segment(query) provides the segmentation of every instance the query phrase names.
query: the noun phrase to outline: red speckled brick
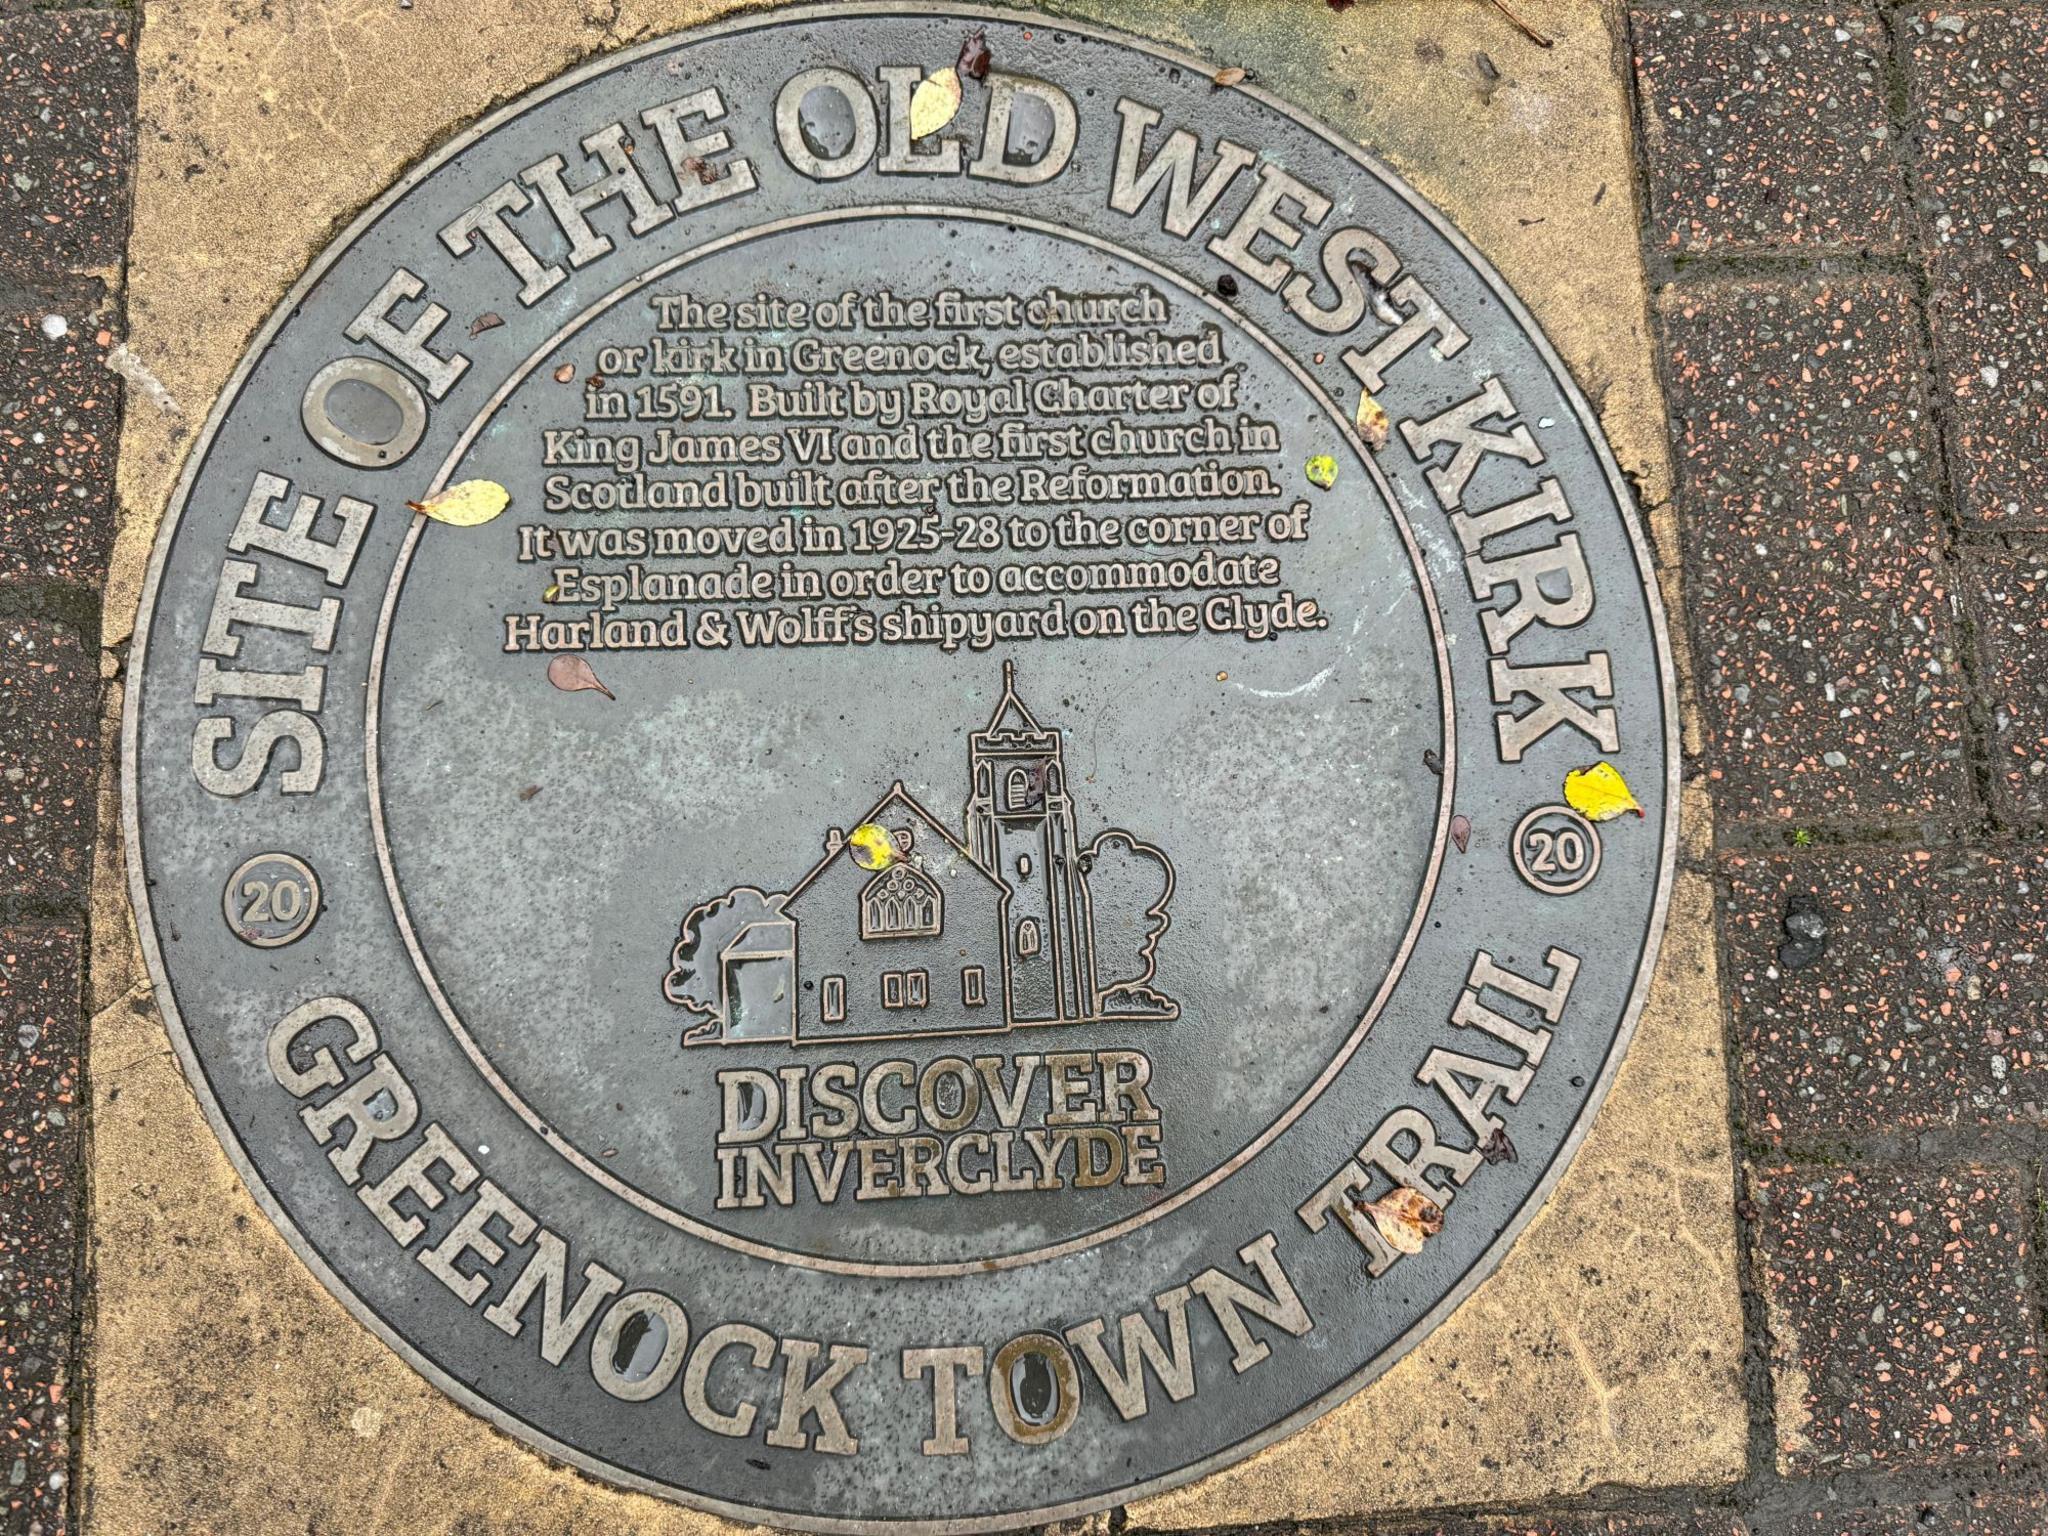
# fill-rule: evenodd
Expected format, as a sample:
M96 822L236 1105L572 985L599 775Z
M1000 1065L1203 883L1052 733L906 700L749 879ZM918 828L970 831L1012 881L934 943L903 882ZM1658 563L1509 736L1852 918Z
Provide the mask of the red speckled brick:
M0 1529L19 1534L38 1529L51 1536L64 1529L69 1442L64 1392L71 1343L78 1214L81 1196L78 1086L81 1025L81 934L65 924L30 924L0 930L0 1206L7 1218L0 1222L0 1464L9 1474L0 1488Z
M83 902L89 882L98 757L97 658L66 630L37 621L0 621L0 893L47 902Z
M1875 278L1804 285L1769 282L1720 283L1668 293L1663 308L1693 629L1719 814L1727 819L1801 825L1961 819L1971 813L1969 778L1963 758L1964 694L1935 505L1941 472L1929 421L1911 292L1899 281Z
M1757 1266L1766 1309L1780 1470L1801 1474L1842 1467L1933 1467L2038 1454L2044 1440L2043 1393L2035 1319L2025 1280L2029 1249L2025 1176L2014 1168L1775 1169L1752 1175L1752 1198L1757 1208Z
M1994 797L2001 815L2013 820L2034 821L2048 815L2048 549L2018 552L1972 551L1964 561L1963 599L1973 627L1980 659L1979 676L1991 722L1991 749Z
M33 275L112 266L121 260L127 230L129 170L133 150L135 94L131 46L134 12L81 10L43 12L0 18L0 270Z
M1722 917L1745 1127L1753 1137L1777 1141L1959 1124L2036 1120L2048 1088L2048 851L2001 854L1884 849L1728 856ZM1829 931L1819 960L1795 969L1783 961L1787 906L1795 895L1812 898Z
M1695 1511L1679 1513L1580 1513L1466 1518L1434 1523L1373 1523L1371 1536L1745 1536L1745 1525L1731 1514Z
M1838 1495L1840 1503L1834 1507L1775 1520L1759 1519L1751 1523L1756 1536L2037 1536L2048 1528L2048 1500L2040 1494L1990 1494L1978 1491L1933 1491L1919 1498L1905 1498L1893 1490L1878 1494Z
M1884 92L1885 33L1869 5L1846 5L1827 9L1644 7L1630 13L1655 240L1674 253L1753 249L1894 248L1900 241L1903 199Z
M103 365L113 337L102 321L103 302L95 284L76 282L34 290L0 290L0 585L55 579L94 589L104 580L113 522L113 466L118 417L118 381Z
M1902 27L1915 123L1914 182L1933 244L1931 319L1942 377L1954 400L1955 460L1965 518L1989 528L2048 526L2048 249L2048 8L2037 5L1995 9L1903 13Z

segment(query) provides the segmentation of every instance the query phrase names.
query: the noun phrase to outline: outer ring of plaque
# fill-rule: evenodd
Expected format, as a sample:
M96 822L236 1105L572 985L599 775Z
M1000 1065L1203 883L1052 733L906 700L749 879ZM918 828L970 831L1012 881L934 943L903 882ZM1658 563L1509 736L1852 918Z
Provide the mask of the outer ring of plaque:
M1086 233L1010 212L998 214L947 205L892 204L851 207L757 224L679 253L626 280L570 318L506 378L456 439L428 485L427 496L443 490L492 416L577 329L598 319L639 289L735 246L795 229L878 217L947 218L1022 228L1089 246L1135 266L1197 299L1268 352L1328 415L1369 477L1408 555L1436 651L1442 739L1437 815L1413 910L1387 971L1356 1024L1303 1092L1250 1141L1172 1196L1112 1224L1027 1250L946 1263L864 1263L797 1251L751 1240L662 1203L581 1151L513 1087L477 1043L446 994L417 936L401 886L387 832L382 787L380 728L385 657L406 575L429 520L414 517L401 545L376 626L366 690L364 744L371 826L385 891L406 952L444 1025L490 1087L541 1140L605 1190L674 1228L751 1256L827 1273L886 1278L934 1278L967 1276L1055 1259L1115 1239L1177 1210L1251 1162L1307 1110L1349 1062L1398 986L1430 910L1447 846L1457 768L1455 705L1449 661L1434 587L1397 495L1341 410L1288 353L1248 319L1151 258Z
M1610 1089L1644 1007L1668 913L1675 870L1680 776L1677 700L1667 618L1631 490L1598 426L1598 416L1526 306L1462 233L1390 168L1283 99L1247 80L1234 87L1318 137L1404 202L1467 263L1527 339L1588 431L1590 448L1605 471L1636 559L1660 677L1666 771L1662 855L1641 961L1609 1053L1577 1119L1529 1196L1459 1282L1387 1348L1329 1391L1208 1457L1111 1493L994 1517L927 1520L850 1520L763 1510L640 1477L590 1456L497 1406L426 1357L357 1298L273 1197L214 1096L178 1010L156 935L141 846L137 799L142 670L138 662L123 704L122 771L123 847L139 940L157 1003L186 1077L218 1140L250 1193L299 1258L352 1316L434 1385L465 1408L541 1452L613 1485L679 1502L731 1519L846 1536L959 1536L1077 1518L1168 1491L1240 1461L1303 1428L1381 1375L1439 1326L1490 1274L1558 1185ZM675 44L673 33L591 60L497 108L406 172L365 207L308 266L251 339L190 447L155 540L140 596L131 654L146 657L150 621L179 519L208 449L265 346L336 258L409 189L503 123L553 94ZM1180 68L1207 74L1210 64L1119 30L1007 7L949 3L946 12L964 19L1030 23L1114 43ZM688 37L706 38L792 22L928 12L925 4L840 1L737 15L688 30Z

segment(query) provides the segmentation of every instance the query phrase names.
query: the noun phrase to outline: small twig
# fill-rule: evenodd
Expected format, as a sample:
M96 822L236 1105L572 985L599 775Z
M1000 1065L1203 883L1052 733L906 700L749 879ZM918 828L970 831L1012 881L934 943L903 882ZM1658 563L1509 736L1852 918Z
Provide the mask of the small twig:
M1554 47L1554 41L1537 30L1515 12L1505 0L1489 0L1490 4L1515 26L1521 33L1538 46L1547 49Z

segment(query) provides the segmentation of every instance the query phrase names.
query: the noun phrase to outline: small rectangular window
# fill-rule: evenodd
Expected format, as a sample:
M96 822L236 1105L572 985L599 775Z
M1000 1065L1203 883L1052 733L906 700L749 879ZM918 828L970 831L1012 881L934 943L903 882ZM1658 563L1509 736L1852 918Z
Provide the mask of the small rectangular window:
M888 1009L900 1009L904 1006L903 993L903 972L884 972L881 978L881 996L883 1006Z
M823 1022L831 1023L843 1022L846 1016L845 1001L845 977L835 975L824 978L821 984L821 1015Z
M914 1009L922 1009L928 1006L929 1001L928 986L928 972L921 969L906 973L906 994L907 1006Z
M962 1003L968 1007L981 1007L986 1002L984 969L980 966L967 966L962 969Z

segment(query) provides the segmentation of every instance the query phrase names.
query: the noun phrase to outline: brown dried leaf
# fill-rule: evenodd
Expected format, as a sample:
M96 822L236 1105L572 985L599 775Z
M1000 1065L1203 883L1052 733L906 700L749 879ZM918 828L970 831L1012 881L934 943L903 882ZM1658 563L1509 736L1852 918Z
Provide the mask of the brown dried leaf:
M597 677L587 660L577 654L563 654L552 657L547 668L547 677L552 686L563 692L597 691L609 700L615 700L615 696Z
M1361 438L1369 448L1376 450L1384 446L1389 439L1391 424L1387 413L1370 392L1362 391L1355 414L1355 426Z
M1504 1128L1496 1126L1479 1148L1484 1161L1490 1165L1518 1161L1518 1151Z
M1449 828L1450 837L1458 852L1463 855L1468 852L1472 828L1469 818L1462 814L1452 817Z
M485 312L475 317L469 329L469 335L473 338L487 331L500 327L505 324L503 317L495 312Z
M518 799L522 802L529 802L541 792L541 786L536 784L528 786L519 792Z
M1360 1212L1369 1216L1383 1239L1398 1252L1411 1255L1421 1252L1426 1239L1442 1230L1444 1218L1441 1206L1419 1191L1404 1186L1395 1189L1375 1202L1355 1201Z
M1217 88L1235 87L1249 78L1249 71L1243 67L1230 66L1218 70L1212 77L1212 85Z
M574 362L564 362L554 372L553 376L556 382L565 384L573 381L576 375L576 368Z
M685 170L694 175L700 184L708 186L716 183L720 178L718 169L699 156L689 156L683 162Z
M979 82L986 79L992 63L992 55L987 43L985 30L978 30L964 37L956 64L956 69L961 77Z

